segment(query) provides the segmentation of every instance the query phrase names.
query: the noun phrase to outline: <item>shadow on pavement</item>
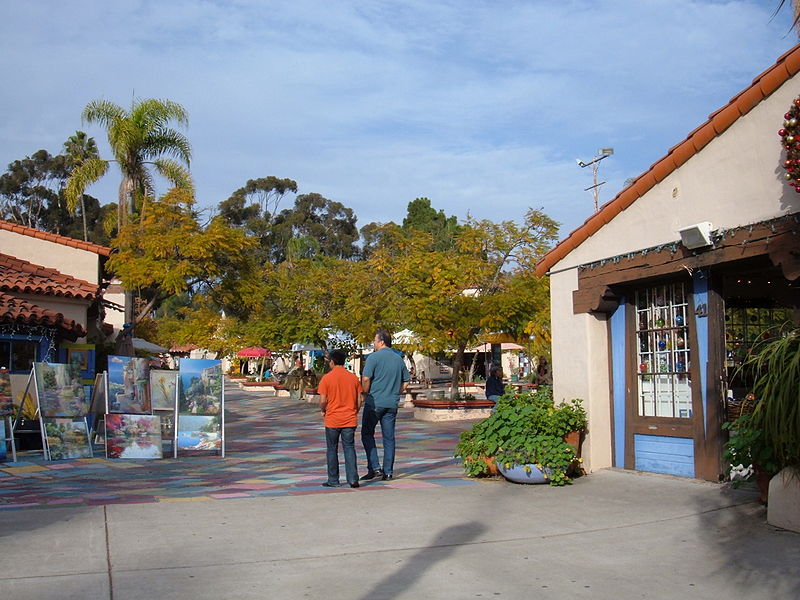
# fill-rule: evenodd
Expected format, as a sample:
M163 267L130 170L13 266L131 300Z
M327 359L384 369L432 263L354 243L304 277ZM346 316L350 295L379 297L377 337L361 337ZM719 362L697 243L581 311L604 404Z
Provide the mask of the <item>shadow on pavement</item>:
M705 533L704 540L709 549L709 556L718 556L723 563L709 575L723 578L742 589L742 597L785 598L800 598L800 575L797 570L800 563L800 534L773 527L768 524L766 507L758 503L758 493L754 490L725 487L719 490L723 500L729 507L724 509L699 512L700 527Z
M398 570L384 578L362 596L361 600L389 599L394 598L406 591L410 584L417 579L436 562L444 560L454 552L458 546L471 542L487 530L486 526L475 521L446 528L437 534L429 546L420 549L405 561L403 565Z

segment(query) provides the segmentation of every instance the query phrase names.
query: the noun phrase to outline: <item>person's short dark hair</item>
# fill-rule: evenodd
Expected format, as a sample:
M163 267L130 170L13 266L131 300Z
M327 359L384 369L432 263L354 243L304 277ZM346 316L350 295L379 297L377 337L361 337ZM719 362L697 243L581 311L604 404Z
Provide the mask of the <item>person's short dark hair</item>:
M379 328L376 332L376 336L388 347L392 347L392 341L391 334L384 328Z
M340 366L344 366L346 358L346 354L343 350L336 349L329 353L330 360L332 360L335 365Z

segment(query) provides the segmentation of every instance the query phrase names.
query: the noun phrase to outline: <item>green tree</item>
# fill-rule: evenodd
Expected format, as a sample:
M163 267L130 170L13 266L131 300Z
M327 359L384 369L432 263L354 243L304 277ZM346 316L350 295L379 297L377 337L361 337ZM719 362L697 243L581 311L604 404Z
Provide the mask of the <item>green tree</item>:
M120 228L126 224L130 215L145 209L146 202L154 196L153 171L166 178L176 188L192 191L193 185L188 170L191 157L191 149L187 137L170 126L173 121L183 126L188 126L188 114L181 105L169 100L146 99L133 102L130 111L106 100L91 101L84 109L82 116L83 121L90 124L99 124L106 129L109 144L113 156L113 160L87 157L76 166L67 182L66 196L70 209L74 210L86 188L106 174L111 162L115 162L120 169L121 179L119 188L117 221Z
M4 219L34 228L51 231L51 224L46 217L48 208L59 204L61 190L68 173L68 166L65 157L51 155L47 150L41 149L29 156L8 164L7 172L0 176L0 214Z
M64 151L67 164L71 172L86 160L99 158L99 154L95 140L82 131L77 131L74 135L70 136L64 144ZM86 209L86 204L87 198L86 194L81 194L79 200L80 210L83 228L83 239L88 242L88 231Z
M431 206L431 202L428 198L422 197L416 199L408 204L406 216L401 227L408 232L419 231L426 232L432 236L432 250L448 250L454 247L455 239L458 234L459 228L456 216L447 217L443 210L436 210Z

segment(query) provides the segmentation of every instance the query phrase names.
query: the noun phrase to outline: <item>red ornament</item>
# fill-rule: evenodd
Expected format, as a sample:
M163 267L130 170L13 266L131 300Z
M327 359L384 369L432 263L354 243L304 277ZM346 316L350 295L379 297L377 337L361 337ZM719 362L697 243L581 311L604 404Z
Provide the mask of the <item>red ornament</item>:
M787 133L786 129L782 128L777 131L778 135L782 137L786 135Z

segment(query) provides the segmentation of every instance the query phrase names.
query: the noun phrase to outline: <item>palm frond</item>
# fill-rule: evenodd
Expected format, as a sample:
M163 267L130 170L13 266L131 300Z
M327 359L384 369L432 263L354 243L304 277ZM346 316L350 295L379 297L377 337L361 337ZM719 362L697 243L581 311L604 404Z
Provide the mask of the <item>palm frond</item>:
M95 100L86 105L82 114L82 120L87 123L97 123L107 128L115 121L122 119L126 115L126 111L118 105L105 100Z
M169 128L162 128L147 137L145 146L142 150L142 153L145 158L150 159L165 155L179 159L187 165L190 165L191 153L191 146L187 137L181 133Z
M180 164L171 159L162 158L154 161L154 165L159 174L169 180L175 187L189 191L194 196L194 185L189 171Z
M71 213L75 211L87 187L98 180L108 171L109 162L98 158L91 158L85 160L74 168L66 184L65 191L65 197L68 209Z

